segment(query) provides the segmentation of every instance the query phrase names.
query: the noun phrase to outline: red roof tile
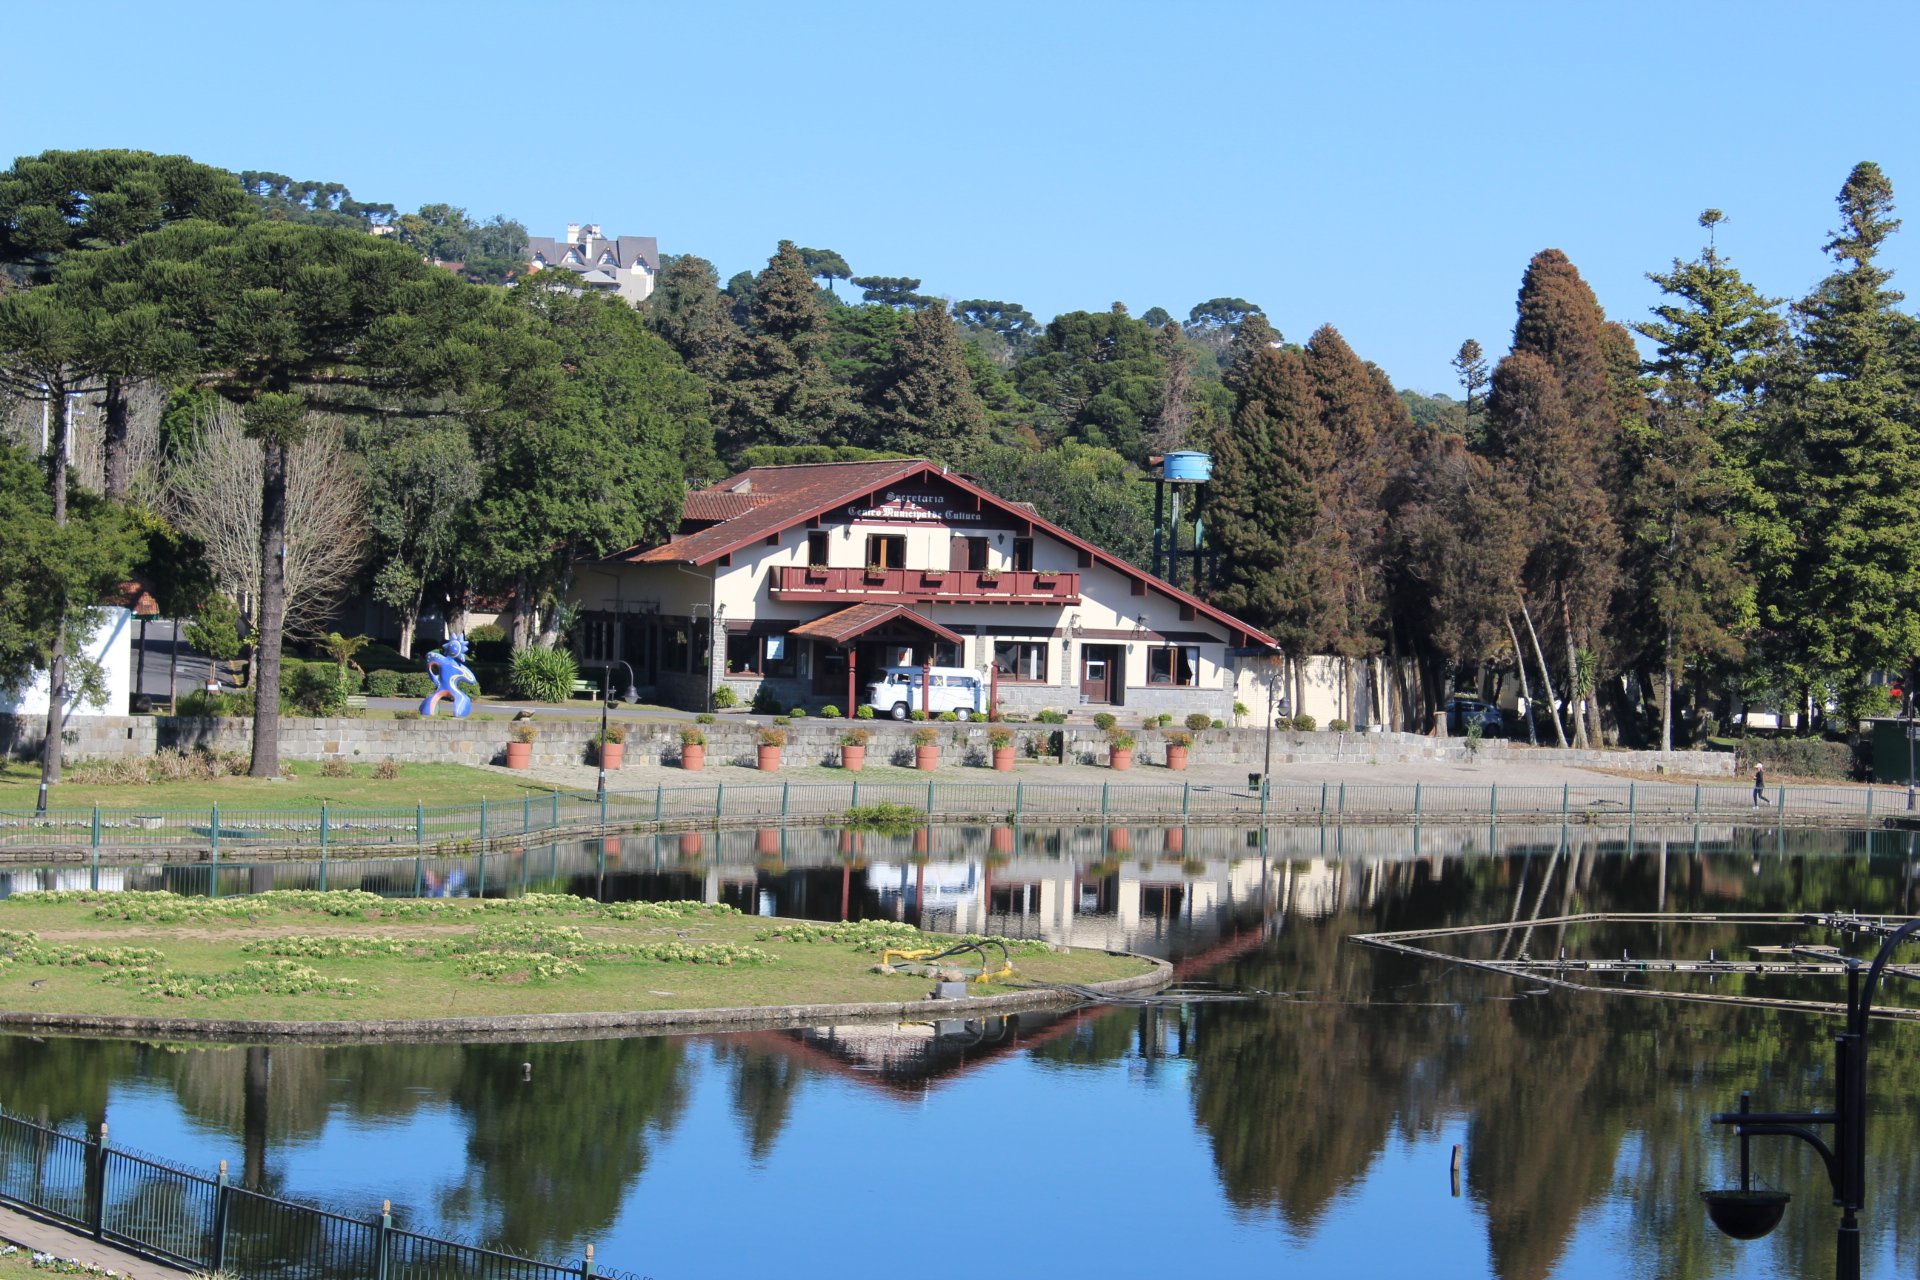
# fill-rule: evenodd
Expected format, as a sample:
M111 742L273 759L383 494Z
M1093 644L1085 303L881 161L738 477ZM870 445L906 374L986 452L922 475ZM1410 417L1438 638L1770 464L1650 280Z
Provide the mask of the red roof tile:
M953 644L964 644L964 638L903 604L867 603L849 607L791 628L790 635L827 640L836 644L843 644L903 614L907 622L921 627Z
M687 493L683 503L683 519L698 522L722 522L731 520L771 500L771 495L752 493L736 493L709 489Z
M810 464L751 468L687 498L713 494L720 502L748 495L757 503L734 517L652 548L630 549L607 558L614 562L705 564L851 501L924 472L939 474L945 481L1022 520L1128 576L1245 636L1249 643L1278 649L1273 638L1231 615L1105 551L1035 514L1030 507L998 497L970 480L926 459Z

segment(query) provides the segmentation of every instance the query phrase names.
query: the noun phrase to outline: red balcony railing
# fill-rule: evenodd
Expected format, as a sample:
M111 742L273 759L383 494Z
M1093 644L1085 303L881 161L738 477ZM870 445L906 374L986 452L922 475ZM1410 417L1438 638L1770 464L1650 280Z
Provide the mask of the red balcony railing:
M781 567L772 570L771 590L776 599L791 601L883 601L913 602L1044 603L1077 604L1081 601L1078 572L944 570Z

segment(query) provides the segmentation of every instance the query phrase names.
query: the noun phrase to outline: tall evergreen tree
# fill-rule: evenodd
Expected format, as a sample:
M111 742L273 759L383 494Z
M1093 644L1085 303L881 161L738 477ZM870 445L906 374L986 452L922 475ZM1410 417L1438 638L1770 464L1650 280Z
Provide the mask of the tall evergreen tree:
M1542 573L1555 583L1575 713L1586 712L1575 732L1576 743L1600 742L1601 724L1597 691L1605 673L1620 542L1615 501L1620 473L1622 423L1633 391L1629 385L1638 367L1630 358L1631 336L1610 327L1592 291L1563 252L1547 248L1530 260L1518 295L1513 354L1540 361L1558 389L1558 410L1541 420L1555 423L1554 434L1523 444L1516 456L1514 423L1489 424L1489 448L1494 435L1504 436L1508 455L1520 458L1524 485L1542 518L1533 561L1535 587L1543 585ZM1535 369L1514 370L1506 402L1511 409L1531 397ZM1488 413L1492 419L1500 375L1497 369ZM1564 412L1570 436L1558 434L1558 412Z
M1777 495L1761 481L1760 388L1785 335L1776 300L1763 297L1718 253L1714 234L1726 215L1709 208L1698 219L1710 236L1698 259L1674 262L1671 272L1648 275L1670 299L1653 307L1656 318L1633 327L1657 346L1646 364L1653 409L1630 439L1629 577L1640 589L1640 611L1661 665L1661 749L1672 749L1672 686L1686 667L1741 658L1745 636L1758 622L1756 584L1765 566L1779 564L1791 538L1780 519Z
M1896 228L1892 185L1876 164L1864 161L1853 169L1837 197L1842 223L1824 248L1840 265L1797 305L1798 359L1783 381L1787 421L1806 468L1788 495L1787 517L1801 535L1786 608L1801 624L1808 668L1798 673L1808 689L1824 675L1853 691L1869 671L1903 669L1920 651L1920 428L1912 386L1903 377L1901 344L1908 322L1895 308L1903 296L1890 288L1891 273L1877 258Z
M852 406L848 393L830 379L825 360L830 331L818 288L801 253L791 241L783 241L765 269L755 278L747 312L749 333L733 350L723 391L722 452L729 457L754 444L808 445L845 443Z
M1244 381L1232 422L1214 441L1215 468L1208 504L1211 538L1217 553L1215 600L1273 634L1292 658L1325 651L1339 639L1346 601L1338 575L1347 558L1343 530L1326 515L1338 459L1335 444L1323 424L1319 401L1302 355L1265 346L1242 363Z
M1517 351L1501 361L1494 372L1488 406L1490 457L1510 470L1511 480L1524 497L1534 533L1524 575L1526 610L1530 624L1557 615L1565 659L1565 679L1571 698L1592 693L1592 661L1583 670L1578 651L1588 646L1614 586L1620 540L1591 444L1568 406L1556 370L1540 355ZM1570 705L1576 745L1588 741L1588 722Z
M877 448L930 457L958 466L965 465L970 455L988 443L988 412L975 390L957 328L942 308L926 307L912 313L902 334L889 382L879 396L871 427Z
M12 268L34 283L46 284L61 261L72 253L124 245L138 236L177 221L198 219L232 225L253 215L247 196L235 175L183 157L124 150L50 151L22 158L0 176L0 268ZM100 377L104 426L102 442L104 491L111 500L126 501L131 484L128 450L130 396L137 353L130 347L109 342L96 350L93 364Z

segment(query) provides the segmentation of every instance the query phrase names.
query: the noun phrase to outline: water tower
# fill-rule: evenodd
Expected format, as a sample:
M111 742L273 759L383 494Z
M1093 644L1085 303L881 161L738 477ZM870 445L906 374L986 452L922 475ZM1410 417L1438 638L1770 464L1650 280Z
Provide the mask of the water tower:
M1191 561L1191 589L1197 593L1201 586L1202 532L1197 522L1194 547L1182 553L1180 526L1184 488L1204 484L1210 480L1213 464L1210 454L1197 451L1179 451L1165 454L1156 481L1153 551L1153 573L1179 586L1180 559L1184 553ZM1165 565L1162 561L1163 544L1165 548Z

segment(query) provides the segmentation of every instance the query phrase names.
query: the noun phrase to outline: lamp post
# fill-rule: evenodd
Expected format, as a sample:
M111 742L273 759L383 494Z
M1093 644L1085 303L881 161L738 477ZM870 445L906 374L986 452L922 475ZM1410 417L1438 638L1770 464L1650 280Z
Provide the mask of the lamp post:
M1278 695L1280 670L1274 670L1269 675L1265 739L1265 756L1260 785L1263 796L1270 785L1273 737L1277 716L1290 714L1291 708L1290 698ZM1284 657L1279 662L1284 666Z
M1753 1239L1766 1235L1779 1223L1789 1196L1784 1192L1753 1191L1748 1184L1748 1142L1754 1136L1789 1136L1810 1144L1820 1156L1832 1186L1834 1203L1842 1209L1836 1242L1836 1280L1860 1280L1859 1213L1864 1204L1868 1032L1874 994L1893 950L1920 931L1920 918L1906 921L1886 937L1862 978L1862 961L1845 957L1848 982L1846 1030L1835 1038L1835 1106L1831 1112L1754 1112L1749 1109L1750 1095L1743 1092L1739 1111L1713 1115L1712 1124L1733 1126L1741 1141L1741 1187L1700 1193L1715 1226L1735 1239ZM1831 1125L1835 1129L1831 1146L1815 1132L1815 1127Z
M598 768L596 798L599 803L604 806L607 788L606 749L611 682L611 662L604 662L603 667L603 682L601 704L600 744L596 752Z

